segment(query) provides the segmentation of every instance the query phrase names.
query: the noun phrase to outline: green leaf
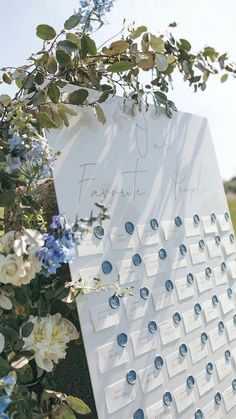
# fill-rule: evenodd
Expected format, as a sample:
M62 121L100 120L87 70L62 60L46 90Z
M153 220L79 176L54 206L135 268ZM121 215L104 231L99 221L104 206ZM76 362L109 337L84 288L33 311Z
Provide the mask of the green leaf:
M117 62L108 66L107 68L107 72L121 72L130 70L133 66L133 64L129 62L125 61L120 61L118 62Z
M188 41L184 39L180 39L179 42L180 40L180 44L181 48L183 48L186 52L187 50L187 52L191 50L191 45Z
M16 342L18 340L19 336L17 332L13 329L10 327L5 326L1 326L0 329L0 333L2 333L6 339L8 341L12 342Z
M4 106L8 106L11 102L11 97L9 95L3 94L1 95L0 96L0 103Z
M44 40L49 40L53 39L56 35L56 32L54 28L48 25L44 24L39 24L36 29L36 33L38 37Z
M34 325L32 322L29 322L25 323L22 327L21 332L23 337L28 337L31 333L33 329Z
M54 103L58 103L60 98L60 91L56 84L55 83L51 83L48 88L48 95L52 102Z
M70 41L76 45L77 45L77 48L80 49L81 47L81 38L78 36L72 33L68 33L66 34L66 38L69 42Z
M37 72L36 76L35 77L35 83L38 85L42 85L44 82L44 76L41 72Z
M84 35L81 39L81 50L80 55L82 59L86 58L86 57L88 54L93 55L95 55L97 51L96 45L94 41L87 35Z
M73 412L68 405L64 404L61 404L53 413L52 418L55 419L76 419L76 418Z
M162 92L161 91L158 91L154 92L156 98L158 102L158 103L162 104L166 104L167 100L168 100L166 95Z
M56 126L52 119L51 119L47 113L43 112L39 112L37 115L37 118L38 122L42 128L46 128L50 129L51 128L55 128Z
M78 50L77 45L69 40L62 40L64 41L59 41L57 45L57 48L64 50L66 52L73 52Z
M221 76L221 83L225 83L223 82L227 81L228 77L228 74L225 74Z
M8 191L0 192L0 207L7 207L11 206L14 202L15 198L16 195L14 190L10 190Z
M157 52L158 53L163 53L164 51L164 40L160 37L156 37L156 36L151 34L150 37L150 44L153 50Z
M106 123L106 118L104 113L102 109L99 105L95 104L93 107L95 114L99 122L103 125Z
M38 106L45 102L47 95L46 91L44 90L40 90L42 91L38 91L33 98L33 101L34 105Z
M104 103L102 102L106 101L109 96L110 92L110 88L109 90L105 90L101 95L98 100L99 103Z
M73 29L75 27L79 25L81 18L81 16L77 15L73 15L71 16L66 20L64 24L64 28L67 30Z
M8 362L4 358L0 357L0 377L4 376L9 372L10 368L10 366Z
M84 401L78 398L72 396L68 396L67 398L67 402L72 409L77 413L82 415L86 415L90 413L91 411L89 407L84 403Z
M58 106L66 113L70 115L75 116L77 115L77 112L70 108L65 105L66 104L59 103Z
M47 64L47 71L51 74L55 74L57 70L57 64L56 60L53 57L49 57Z
M206 47L203 52L203 55L206 57L214 57L216 53L215 49L211 47Z
M147 31L147 27L145 26L139 26L138 28L131 32L130 37L131 39L135 39L139 37L142 33Z
M69 95L68 99L71 104L76 105L82 105L85 101L87 98L89 94L87 90L83 89L79 89L70 94Z
M12 78L10 74L8 73L3 73L2 77L3 81L7 84L11 84L12 82Z
M61 49L57 49L56 54L56 58L58 62L61 67L64 67L72 69L73 67L73 63L71 59L71 56L63 50Z

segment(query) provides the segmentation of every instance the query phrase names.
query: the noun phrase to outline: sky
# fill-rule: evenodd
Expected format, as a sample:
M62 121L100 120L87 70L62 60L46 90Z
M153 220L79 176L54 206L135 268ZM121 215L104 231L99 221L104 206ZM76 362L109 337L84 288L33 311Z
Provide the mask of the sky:
M169 23L175 21L179 25L172 31L176 37L188 39L191 43L194 52L206 46L213 46L219 52L227 52L233 62L236 62L236 26L235 22L236 8L235 0L116 0L113 9L107 16L108 23L93 36L98 46L121 30L124 17L131 25L134 21L137 26L146 25L151 32L157 34L166 30ZM224 181L236 175L236 109L234 100L236 88L236 79L231 79L222 85L217 77L213 78L204 92L193 93L192 89L178 75L174 80L174 89L170 95L179 110L201 115L208 119L222 177ZM46 23L58 30L63 27L64 21L78 8L79 0L0 0L1 9L0 20L0 37L1 41L0 60L0 68L8 65L16 66L24 64L26 59L31 53L41 49L41 40L35 36L35 29L38 24ZM11 93L11 88L5 85L0 85L0 93Z

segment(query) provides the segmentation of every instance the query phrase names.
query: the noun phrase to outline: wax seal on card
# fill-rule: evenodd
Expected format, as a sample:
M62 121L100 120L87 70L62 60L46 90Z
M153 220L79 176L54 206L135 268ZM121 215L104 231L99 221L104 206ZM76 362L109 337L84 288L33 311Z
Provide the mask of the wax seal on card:
M180 252L182 255L186 255L187 253L187 248L185 244L182 244L179 246Z
M180 355L184 357L185 356L187 355L188 349L186 344L182 343L179 347L179 351Z
M227 291L228 297L231 298L232 298L233 292L231 288L228 288Z
M219 393L218 391L215 395L214 399L216 404L219 405L221 404L222 398L220 391Z
M198 214L194 214L193 219L195 224L199 224L200 222L200 218Z
M102 270L104 274L109 274L112 270L112 264L108 261L104 261L102 264Z
M141 264L142 260L140 255L139 254L135 254L132 256L132 260L135 266L139 266Z
M219 301L217 296L215 295L213 295L212 298L212 303L213 305L217 305Z
M141 298L145 299L146 300L148 299L149 295L149 289L147 287L144 287L140 288L140 294Z
M142 409L137 409L134 414L133 417L133 419L144 419L144 413Z
M126 346L128 341L128 337L127 334L123 333L120 333L117 337L117 342L119 346L124 347Z
M230 241L232 244L235 240L234 234L232 232L229 236Z
M227 271L227 267L225 262L222 262L221 264L221 268L222 272L226 272Z
M233 379L232 384L233 389L236 390L236 379Z
M150 321L148 324L148 328L150 333L153 334L157 331L157 325L155 321Z
M135 371L134 370L130 370L127 374L126 376L127 380L127 381L129 384L134 385L136 381L137 377L137 375Z
M163 358L161 356L157 356L154 361L154 364L157 369L161 369L163 367L164 363Z
M180 324L182 319L181 320L181 316L180 313L176 312L173 314L173 320L175 324Z
M211 216L210 216L212 223L215 223L216 221L216 217L215 213L211 213Z
M158 254L161 260L165 260L167 256L167 253L165 249L163 248L161 248L158 252Z
M199 247L202 249L204 249L206 246L205 242L202 238L199 242Z
M109 304L111 308L116 309L120 306L120 301L118 297L119 296L114 295L110 297L109 300Z
M179 227L182 225L182 221L181 217L177 216L176 215L174 222L175 220L175 224L178 228Z
M203 419L204 417L203 413L201 409L197 409L195 412L194 419Z
M233 315L233 321L235 325L236 323L236 314Z
M230 217L228 212L225 212L224 215L226 221L229 221Z
M212 374L213 372L213 364L210 362L208 362L206 366L206 369L207 373Z
M164 393L163 398L163 402L166 406L170 406L172 402L172 396L170 392L168 391Z
M221 239L219 235L216 235L215 238L215 243L218 245L220 245Z
M208 339L208 334L206 332L202 332L201 335L201 341L204 345L207 341Z
M200 304L198 303L197 302L194 306L194 310L197 315L199 315L200 314L202 309Z
M223 321L220 321L218 324L218 328L220 332L223 332L225 327Z
M97 237L98 239L102 239L104 236L104 230L102 226L96 226L96 228L95 226L93 230L95 237Z
M158 221L154 218L150 220L150 225L153 230L157 230L159 226L159 225Z
M125 223L125 229L128 234L132 235L134 231L134 226L132 222L129 221Z
M231 353L230 350L227 349L224 354L225 356L226 361L229 361L231 357Z
M207 267L205 270L206 275L209 279L211 277L212 273L212 271L210 267Z
M166 290L169 292L173 291L174 287L173 282L170 280L166 280L165 285Z
M190 374L187 378L186 382L188 387L191 388L193 388L195 384L195 378L191 375Z
M192 285L194 282L194 277L192 273L188 273L187 276L187 282Z

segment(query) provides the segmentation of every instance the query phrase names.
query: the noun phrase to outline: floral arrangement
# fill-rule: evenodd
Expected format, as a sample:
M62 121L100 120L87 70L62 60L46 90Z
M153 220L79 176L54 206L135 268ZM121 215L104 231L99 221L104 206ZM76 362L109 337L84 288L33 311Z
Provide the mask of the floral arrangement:
M121 90L125 99L133 100L133 106L148 108L149 101L153 102L157 110L162 106L170 118L176 106L168 97L172 82L172 74L177 71L183 74L183 79L197 90L205 90L209 77L219 74L223 83L230 76L236 77L236 66L229 61L226 53L220 54L213 48L208 46L197 53L193 53L191 45L186 39L175 39L171 31L177 24L171 23L165 34L151 34L145 26L124 26L116 39L97 48L93 33L103 25L105 16L113 6L114 0L81 0L77 11L65 21L63 28L58 34L52 26L42 24L37 26L36 35L43 40L42 50L31 56L26 64L15 68L7 67L0 70L1 83L10 84L15 83L17 90L15 96L0 95L0 202L1 212L0 225L2 234L0 240L0 418L75 418L77 414L87 415L91 410L81 399L58 392L52 383L51 379L58 363L66 357L66 350L71 341L80 339L75 301L76 294L83 292L83 282L71 283L65 267L72 262L77 247L95 220L100 223L108 217L107 210L102 204L96 204L98 214L85 220L78 219L73 223L69 222L64 215L53 215L50 223L44 209L35 198L33 193L40 179L51 176L51 170L57 155L53 154L45 136L45 130L68 126L70 118L76 117L79 107L90 106L100 123L105 124L106 118L102 109L102 103ZM150 82L144 85L141 81L142 72L150 71ZM100 91L97 100L90 100L88 88ZM73 93L66 93L67 84L75 86ZM95 290L104 288L100 284Z

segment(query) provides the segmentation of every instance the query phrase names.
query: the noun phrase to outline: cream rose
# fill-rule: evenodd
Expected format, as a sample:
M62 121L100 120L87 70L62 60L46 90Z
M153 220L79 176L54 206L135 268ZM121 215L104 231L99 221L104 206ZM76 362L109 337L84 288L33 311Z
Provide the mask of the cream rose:
M15 286L20 286L24 283L28 283L29 281L28 282L24 282L26 276L26 272L23 257L15 255L16 254L10 254L5 257L1 254L0 263L0 282L6 284L11 284Z

